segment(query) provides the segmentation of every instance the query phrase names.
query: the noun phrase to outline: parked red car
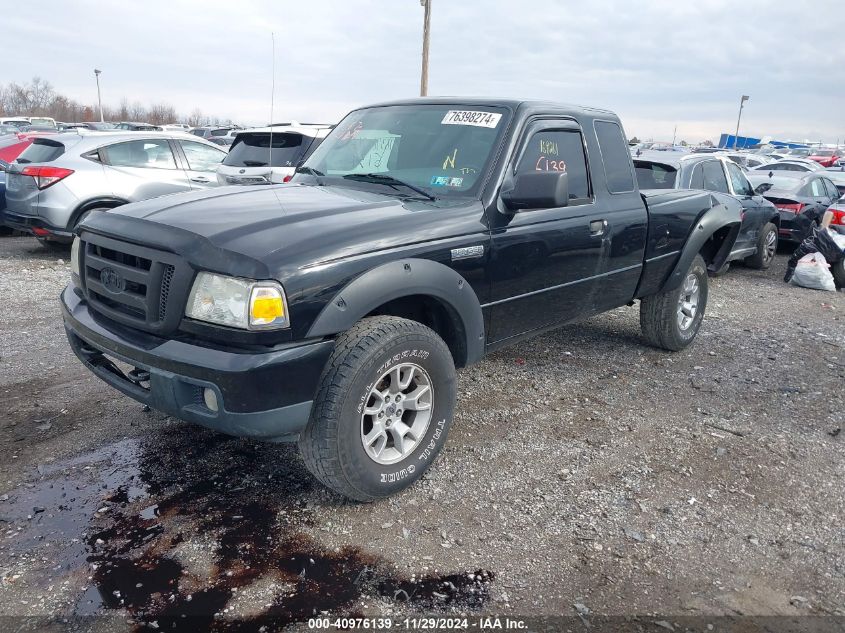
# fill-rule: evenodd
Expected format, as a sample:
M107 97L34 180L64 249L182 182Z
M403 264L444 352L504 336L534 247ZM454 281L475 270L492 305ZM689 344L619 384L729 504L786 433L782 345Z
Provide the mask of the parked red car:
M845 234L845 195L827 209L834 215L831 223L831 228L842 234Z
M27 138L22 134L6 138L0 139L0 160L10 163L16 159L32 142L31 138Z
M6 206L5 191L6 187L5 168L3 163L10 163L15 160L28 147L32 144L34 138L45 135L43 132L16 133L0 136L0 171L0 235L9 235L12 231L10 228L5 226L3 218Z
M0 160L10 163L16 159L27 147L32 144L33 139L47 134L47 132L20 132L13 134L7 135L0 137Z
M845 158L845 154L842 150L818 149L813 152L808 158L817 162L824 167L829 167L834 166L836 162L844 158Z

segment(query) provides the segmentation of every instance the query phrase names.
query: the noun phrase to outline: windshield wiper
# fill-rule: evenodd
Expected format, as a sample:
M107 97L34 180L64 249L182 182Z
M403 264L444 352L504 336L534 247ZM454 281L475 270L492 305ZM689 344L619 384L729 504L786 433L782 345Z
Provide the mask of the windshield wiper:
M383 184L394 187L401 186L416 192L430 200L436 200L436 197L425 190L421 188L388 175L376 173L366 173L364 174L347 174L342 178L353 180Z
M249 167L258 167L267 166L266 162L255 161L251 160L244 160L243 162L244 166Z
M307 166L300 166L296 168L295 173L302 173L317 176L326 176L323 172Z

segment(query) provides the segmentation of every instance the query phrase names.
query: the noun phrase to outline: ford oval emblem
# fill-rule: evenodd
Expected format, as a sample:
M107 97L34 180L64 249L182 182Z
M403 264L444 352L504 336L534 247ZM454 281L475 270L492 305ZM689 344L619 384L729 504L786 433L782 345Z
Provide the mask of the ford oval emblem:
M100 272L100 280L103 286L110 292L115 293L119 293L125 291L125 281L119 273L110 267L105 267Z

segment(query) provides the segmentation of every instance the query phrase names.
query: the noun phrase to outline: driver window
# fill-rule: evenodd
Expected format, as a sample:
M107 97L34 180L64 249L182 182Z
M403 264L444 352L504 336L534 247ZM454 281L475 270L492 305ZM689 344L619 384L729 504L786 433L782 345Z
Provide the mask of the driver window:
M726 177L721 162L717 160L704 161L703 167L704 189L711 191L725 193L729 193Z
M516 174L529 173L538 171L563 172L568 174L569 200L591 200L591 194L583 142L581 132L573 130L543 130L533 134L523 152L516 170Z
M736 164L729 162L727 166L733 188L736 195L751 196L753 195L753 189L741 170Z

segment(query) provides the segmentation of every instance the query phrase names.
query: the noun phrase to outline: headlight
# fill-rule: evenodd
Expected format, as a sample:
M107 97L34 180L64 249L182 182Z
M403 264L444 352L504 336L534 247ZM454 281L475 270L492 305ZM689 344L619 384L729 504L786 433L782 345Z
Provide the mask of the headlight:
M78 277L80 276L79 254L80 246L80 238L76 236L73 241L71 249L70 260L71 272Z
M236 328L257 330L285 328L289 326L289 320L284 289L275 281L256 281L204 272L200 272L195 279L186 307L186 316L198 320Z

